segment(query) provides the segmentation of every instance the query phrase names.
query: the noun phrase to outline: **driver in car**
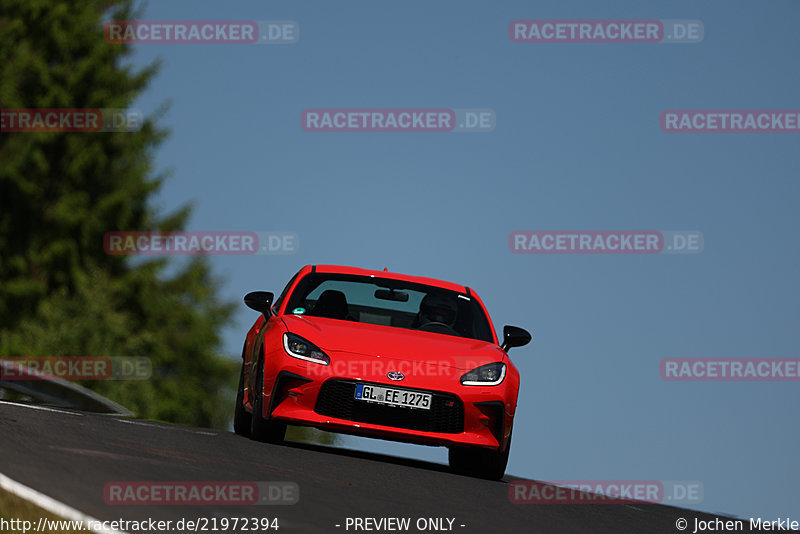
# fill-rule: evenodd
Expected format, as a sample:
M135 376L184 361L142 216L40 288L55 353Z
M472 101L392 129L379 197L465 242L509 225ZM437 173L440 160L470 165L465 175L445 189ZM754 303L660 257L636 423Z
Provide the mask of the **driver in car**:
M447 294L431 293L422 298L418 315L418 329L431 332L450 334L457 334L454 328L458 310L458 304L454 298Z

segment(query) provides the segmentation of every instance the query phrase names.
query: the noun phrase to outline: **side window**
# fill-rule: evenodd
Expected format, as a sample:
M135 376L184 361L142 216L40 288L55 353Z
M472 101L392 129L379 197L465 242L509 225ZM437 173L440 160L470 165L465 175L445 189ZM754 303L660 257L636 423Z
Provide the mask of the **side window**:
M273 311L276 312L280 307L289 290L292 286L299 275L301 271L298 271L290 280L287 284L278 298L275 302L272 307Z
M472 313L470 314L473 320L471 337L491 343L494 341L489 323L485 316L481 307L475 300L472 300L470 304L472 308Z

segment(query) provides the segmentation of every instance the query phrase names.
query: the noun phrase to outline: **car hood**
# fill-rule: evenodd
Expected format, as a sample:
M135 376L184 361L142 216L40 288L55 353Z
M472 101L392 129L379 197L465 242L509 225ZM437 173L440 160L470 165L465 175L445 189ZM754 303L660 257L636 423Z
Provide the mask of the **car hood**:
M401 361L423 361L464 370L470 370L483 364L506 360L506 353L495 344L478 340L401 328L308 316L294 315L284 315L282 319L289 332L294 333L315 344L329 354L338 352L370 357L378 357Z

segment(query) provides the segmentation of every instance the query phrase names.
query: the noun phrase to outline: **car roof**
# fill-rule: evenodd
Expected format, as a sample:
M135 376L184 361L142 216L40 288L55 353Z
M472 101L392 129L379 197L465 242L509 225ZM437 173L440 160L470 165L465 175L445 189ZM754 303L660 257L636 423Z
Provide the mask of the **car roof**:
M308 272L329 273L379 277L427 285L441 288L463 293L469 294L471 290L466 286L432 278L402 274L393 272L386 270L372 270L349 266L333 265L307 265L300 270L305 274Z

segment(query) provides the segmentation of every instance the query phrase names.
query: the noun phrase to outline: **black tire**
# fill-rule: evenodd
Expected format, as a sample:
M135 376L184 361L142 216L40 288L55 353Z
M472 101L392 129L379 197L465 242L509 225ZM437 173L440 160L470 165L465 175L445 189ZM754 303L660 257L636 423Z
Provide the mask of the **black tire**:
M271 421L262 417L263 409L263 380L264 366L263 355L258 359L256 386L254 394L253 409L253 413L251 418L250 437L255 440L270 443L280 443L284 441L286 430L286 423L278 421Z
M505 451L498 451L487 449L471 447L450 447L448 456L451 469L456 473L491 480L499 480L503 477L508 461L511 444L510 436Z
M250 436L251 424L251 416L245 409L243 405L244 397L244 362L243 360L240 374L239 383L234 414L233 427L236 434L248 437Z

